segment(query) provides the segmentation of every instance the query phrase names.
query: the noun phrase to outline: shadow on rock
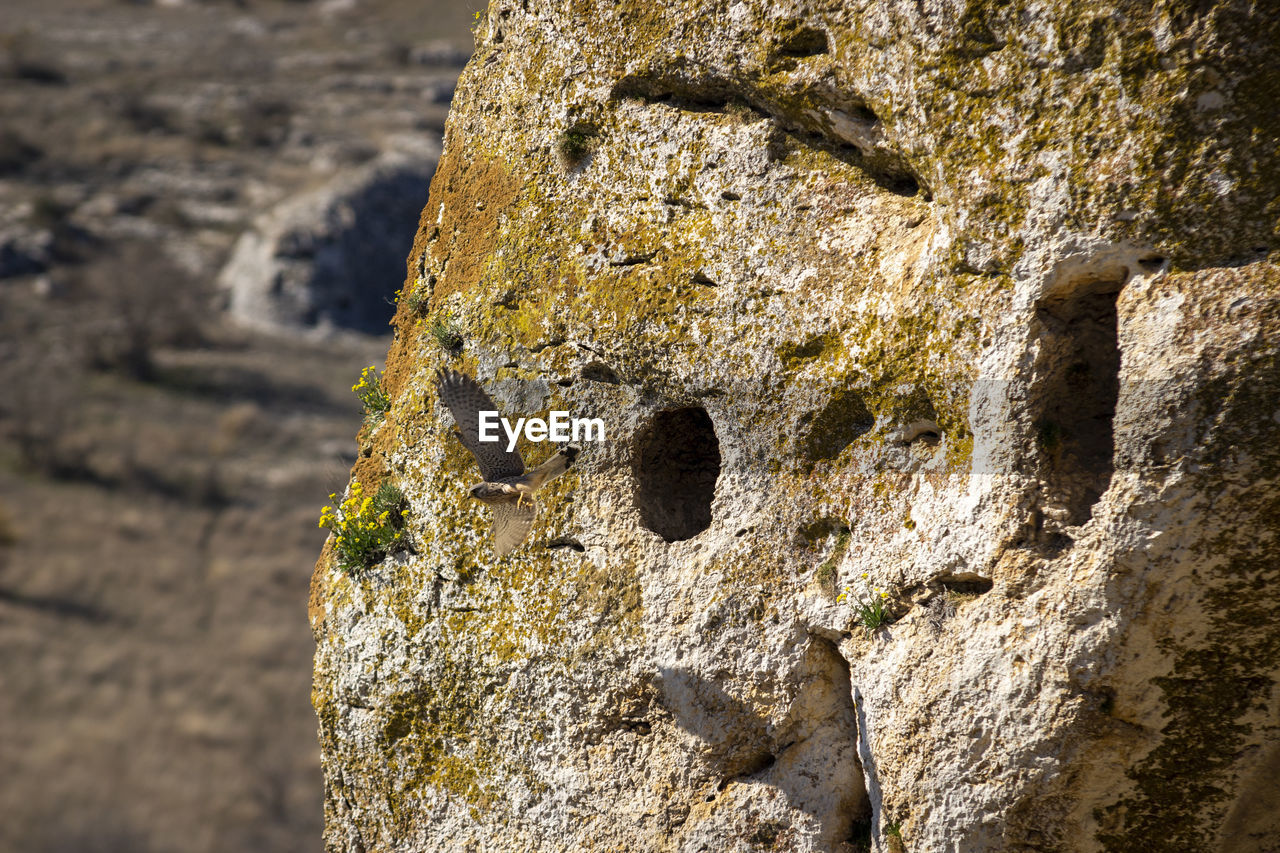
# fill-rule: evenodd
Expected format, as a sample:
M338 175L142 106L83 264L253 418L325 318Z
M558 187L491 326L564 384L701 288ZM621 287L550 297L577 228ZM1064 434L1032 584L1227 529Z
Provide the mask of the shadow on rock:
M810 636L807 653L789 680L794 686L793 698L779 720L771 720L750 702L734 697L718 682L687 669L661 668L659 678L664 702L679 726L704 743L704 760L723 780L709 802L734 785L771 788L784 795L787 807L810 816L818 824L821 841L830 844L853 839L854 832L865 833L870 824L870 809L857 752L857 725L848 666L831 642Z

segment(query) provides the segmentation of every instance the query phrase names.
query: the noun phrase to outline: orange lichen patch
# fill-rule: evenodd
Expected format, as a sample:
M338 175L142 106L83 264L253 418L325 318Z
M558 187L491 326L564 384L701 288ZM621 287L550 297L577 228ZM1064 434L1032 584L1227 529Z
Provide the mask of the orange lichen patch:
M324 570L332 556L332 538L326 540L321 553L316 562L310 582L308 605L308 616L314 637L319 641L325 614L325 608L328 598L328 590L325 581L326 575Z
M451 146L438 164L411 254L410 272L420 267L417 261L425 255L430 256L426 267L443 271L431 303L433 307L449 294L467 289L478 282L485 262L493 252L497 241L501 216L516 198L520 184L504 165L477 152L466 151L464 144ZM407 313L396 317L397 326L402 326L407 320ZM412 274L405 288L414 286Z
M415 358L416 354L410 338L402 332L398 331L390 345L381 376L382 387L393 404L399 396L402 389L414 372ZM383 428L380 432L379 438L392 434L396 430ZM394 419L394 406L391 411L387 412L386 419ZM385 440L378 445L385 444Z

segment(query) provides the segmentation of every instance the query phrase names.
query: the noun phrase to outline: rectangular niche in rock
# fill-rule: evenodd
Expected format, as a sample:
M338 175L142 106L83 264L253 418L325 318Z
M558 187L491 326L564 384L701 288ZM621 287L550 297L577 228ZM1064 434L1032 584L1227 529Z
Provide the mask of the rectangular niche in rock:
M1111 484L1114 450L1113 424L1119 389L1120 350L1118 344L1117 298L1127 276L1127 269L1114 274L1076 280L1066 295L1044 300L1037 307L1036 316L1040 329L1040 346L1035 364L1031 401L1038 469L1042 484L1041 507L1046 528L1053 532L1089 521L1094 506Z

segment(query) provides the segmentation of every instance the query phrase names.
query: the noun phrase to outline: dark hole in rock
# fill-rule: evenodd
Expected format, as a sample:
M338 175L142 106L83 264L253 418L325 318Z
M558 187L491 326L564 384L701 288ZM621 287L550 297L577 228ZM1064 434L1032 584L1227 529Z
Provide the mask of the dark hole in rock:
M721 459L718 440L710 417L701 406L659 412L640 435L636 447L634 469L638 485L637 504L643 525L669 542L687 540L706 529L711 523L711 506L720 469Z
M731 201L741 201L741 195L731 191L722 191L721 196L722 200Z
M864 122L877 122L879 119L875 112L869 107L865 105L859 105L848 111L853 117Z
M718 284L702 271L698 271L692 276L692 281L696 284L714 287Z
M592 381L616 385L620 384L620 380L615 371L607 365L598 361L594 361L584 366L580 372L582 379Z
M741 772L741 776L753 776L766 771L776 763L776 756L770 753L765 752L759 754L751 759L743 768Z
M855 440L873 429L875 419L860 395L850 389L840 389L834 393L830 401L812 420L802 440L803 454L809 462L834 459Z
M920 443L930 446L937 446L941 439L941 430L933 420L917 420L901 428L899 435L902 442L908 445Z
M837 142L834 138L824 137L827 144L835 143L832 152L838 159L863 171L883 190L905 198L919 197L926 202L932 199L929 189L911 169L897 157L872 149L865 150L849 142Z
M864 767L855 747L858 741L866 738L866 720L856 704L849 665L833 642L813 636L813 647L820 660L825 659L832 689L832 701L840 716L847 721L837 737L845 739L851 755L837 765L838 771L829 775L830 782L837 783L827 790L840 793L838 812L830 816L826 829L834 836L832 840L841 839L853 844L856 849L872 849L871 831L873 814L871 801L864 783ZM840 755L839 743L830 743L829 753ZM872 764L865 771L870 778L875 778L876 770Z
M861 813L855 816L845 843L856 850L871 850L873 830L872 815L868 813ZM869 808L865 811L869 812Z
M1114 462L1113 422L1119 391L1120 350L1118 344L1117 300L1124 280L1086 280L1067 296L1042 302L1036 313L1043 329L1041 352L1037 359L1034 420L1036 444L1042 463L1047 490L1045 505L1058 507L1058 513L1045 512L1047 518L1060 518L1065 508L1067 525L1078 525L1088 520L1093 507L1110 485Z
M714 77L691 80L658 74L641 73L624 77L614 85L610 96L615 99L637 98L650 103L662 103L693 112L724 112L731 105L740 103L741 99L736 92L736 83L727 79Z
M830 50L826 33L819 29L808 27L801 27L788 34L779 41L779 51L781 55L792 57L805 57L825 54Z
M1147 256L1139 259L1138 264L1145 270L1149 272L1158 271L1165 263L1166 259L1162 256Z
M558 537L548 542L547 548L551 550L567 548L579 553L585 552L585 547L581 543L574 539L569 537Z
M935 579L945 591L966 595L980 595L991 591L993 584L992 580L973 573L956 573L939 576Z
M902 197L914 197L921 190L918 182L914 177L908 176L899 176L890 181L887 188L893 193Z

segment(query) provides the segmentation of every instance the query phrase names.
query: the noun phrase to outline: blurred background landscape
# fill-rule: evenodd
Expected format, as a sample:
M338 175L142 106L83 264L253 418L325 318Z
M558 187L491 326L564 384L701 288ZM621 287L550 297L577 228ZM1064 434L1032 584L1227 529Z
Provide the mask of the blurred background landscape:
M362 414L350 388L363 366L382 363L391 314L457 76L471 49L470 25L483 0L248 0L211 3L110 0L0 0L0 851L300 851L321 849L322 794L315 720L309 701L313 644L305 612L310 572L326 533L315 522L328 494L345 485Z

